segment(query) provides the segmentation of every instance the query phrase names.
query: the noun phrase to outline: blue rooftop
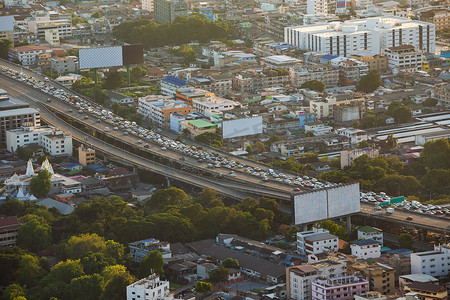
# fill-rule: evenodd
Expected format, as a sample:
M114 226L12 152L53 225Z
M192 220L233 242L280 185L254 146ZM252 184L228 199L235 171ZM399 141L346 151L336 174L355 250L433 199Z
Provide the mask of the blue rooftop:
M164 78L161 80L178 86L185 86L187 83L187 81L171 76L168 76Z
M320 59L331 60L338 57L339 56L333 55L323 55L318 57L322 58Z
M83 166L81 164L77 163L72 163L68 165L66 165L66 168L72 168L78 166Z
M107 170L101 166L93 164L89 164L88 166L87 164L87 167L97 172L104 172Z

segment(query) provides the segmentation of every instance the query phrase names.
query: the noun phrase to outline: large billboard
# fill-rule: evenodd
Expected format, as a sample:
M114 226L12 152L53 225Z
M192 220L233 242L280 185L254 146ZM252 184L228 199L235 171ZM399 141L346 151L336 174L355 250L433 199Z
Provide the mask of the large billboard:
M143 45L129 45L125 46L102 47L98 48L84 48L79 50L79 69L88 69L103 68L124 66L136 64L141 64L144 62L143 49Z
M313 223L332 218L336 218L360 212L360 191L359 182L317 190L292 194L291 199L293 223L297 225Z
M227 139L232 138L260 134L263 132L262 119L261 115L256 117L252 117L248 118L238 119L228 121L224 121L222 124L223 139Z

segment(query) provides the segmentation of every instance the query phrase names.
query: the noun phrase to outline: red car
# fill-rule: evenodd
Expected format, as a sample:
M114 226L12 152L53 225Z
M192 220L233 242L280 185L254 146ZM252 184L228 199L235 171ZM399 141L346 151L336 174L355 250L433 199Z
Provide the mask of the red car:
M413 220L413 217L412 216L409 216L405 219L409 221Z
M294 188L293 191L301 191L301 189L299 188Z

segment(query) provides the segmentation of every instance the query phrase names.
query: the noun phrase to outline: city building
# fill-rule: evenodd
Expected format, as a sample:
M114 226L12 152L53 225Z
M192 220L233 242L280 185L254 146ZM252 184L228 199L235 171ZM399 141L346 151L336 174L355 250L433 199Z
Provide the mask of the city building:
M306 11L308 15L320 16L324 16L328 15L328 0L307 0L307 4Z
M271 39L263 38L262 39L256 40L254 43L254 53L262 57L264 56L279 55L289 55L294 53L296 49L294 46L284 42L275 42Z
M13 246L17 246L16 245L18 234L18 230L20 226L19 220L15 216L13 217L4 217L0 218L0 248Z
M297 232L297 251L301 254L316 254L324 252L335 252L339 250L339 240L337 236L330 234L328 230L323 229L319 228L314 228L309 231Z
M158 275L154 274L139 280L130 285L126 287L127 300L160 300L173 299L173 297L169 297L170 292L169 287L169 281L161 281Z
M0 146L6 146L6 131L9 130L19 128L24 124L30 124L31 126L40 127L40 116L39 112L35 109L26 107L27 108L21 108L2 110L2 105L9 100L2 100L3 96L0 100Z
M363 155L367 155L372 159L379 156L379 151L380 150L369 147L371 148L360 149L346 150L341 151L340 156L341 165L341 169L351 166L353 160ZM359 237L360 235L359 230L358 232L358 238L362 238L363 237ZM381 234L381 244L383 239L382 236L382 232ZM364 228L369 226L365 226L364 225L363 230L367 230ZM374 240L379 241L378 239L374 239Z
M312 299L312 282L320 277L320 273L318 269L312 266L308 265L300 265L296 266L290 267L286 269L286 287L287 299L293 299L297 300Z
M153 12L154 10L154 5L153 0L143 0L142 3L142 9L145 10L150 11L148 12Z
M187 15L188 11L187 5L186 1L182 0L153 0L154 12L154 18L157 23L172 23L177 16L183 16Z
M216 131L217 125L204 120L199 119L197 120L190 120L186 122L187 127L186 127L189 131L191 135L195 137L196 136L207 132L211 132L213 133Z
M321 280L320 279L312 282L312 300L325 300L332 299L353 300L355 295L361 294L369 291L369 282L366 280L359 277L353 276L347 276L343 277L333 278Z
M342 84L348 85L355 84L359 81L361 77L367 75L369 71L369 68L367 64L353 58L348 58L340 56L330 60L330 65L339 70L339 74L340 78L339 79Z
M119 104L128 106L129 105L134 103L134 101L133 97L117 92L113 91L106 91L107 95L108 93L109 99L112 102L120 103Z
M326 125L323 123L319 121L314 122L305 124L304 129L305 127L305 132L311 132L315 135L322 135L330 133L333 129L333 127Z
M211 117L211 115L218 111L223 112L229 111L235 108L235 102L221 97L214 96L209 98L198 98L193 100L193 111L201 114L207 117Z
M170 248L170 243L166 242L162 242L156 239L151 238L149 239L132 242L128 244L130 251L131 259L135 262L140 263L144 257L148 255L152 250L158 250L162 255L164 259L172 258L172 254Z
M185 88L181 88L177 89L176 94L176 99L178 100L182 100L186 103L191 106L193 106L193 103L194 99L206 98L210 98L214 96L214 93L211 92L206 90L190 87L183 87Z
M263 66L267 66L273 68L284 68L288 69L288 68L297 66L297 65L301 64L301 60L300 60L296 58L284 55L272 55L274 56L270 56L261 58L261 63Z
M361 276L365 278L369 281L369 290L379 292L385 295L393 293L395 289L395 282L394 269L390 267L380 263L375 262L362 260L357 260L354 256L349 258L347 265L347 274Z
M440 281L436 278L432 276L425 274L417 273L419 274L410 274L399 276L399 286L400 290L404 291L404 287L414 282L427 283L432 283L438 285Z
M143 97L138 99L138 113L142 115L146 119L147 119L161 127L168 128L170 127L170 114L177 113L182 115L186 115L192 112L192 107L188 105L182 100L174 100L167 97L162 96L149 95L151 96ZM160 99L163 98L161 102L154 99Z
M78 68L78 58L75 56L66 56L64 57L57 57L51 58L51 70L56 73L61 74L69 72L75 72Z
M411 72L413 73L422 70L422 52L415 49L415 47L411 45L404 44L399 46L387 48L383 49L383 54L387 57L388 61L388 69L393 71L394 76L400 72Z
M193 88L198 88L210 91L217 94L226 95L232 88L232 78L227 75L216 75L218 76L196 77L189 79L189 85L195 87Z
M413 274L420 273L429 275L435 277L439 279L444 278L450 273L450 244L445 244L436 246L434 251L428 251L416 253L411 253L411 273Z
M187 81L186 81L172 76L168 76L160 80L161 94L174 97L177 93L177 89L183 88L187 87ZM164 0L157 0L160 1L166 1Z
M360 105L365 102L363 97L358 97L354 98L350 95L339 95L335 96L331 95L326 97L322 99L314 100L310 100L309 104L310 112L315 114L316 119L326 118L334 115L334 108L338 106L347 105Z
M6 130L6 145L9 152L15 153L18 147L23 147L30 144L36 144L43 147L48 154L52 156L72 156L72 136L63 132L62 131L50 126L35 127L30 124L23 124L21 128Z
M368 226L362 226L357 229L358 235L358 239L365 239L363 240L370 239L380 243L382 248L383 244L383 231L380 229L374 227ZM342 161L342 155L341 157L341 163ZM341 164L341 169L342 167L342 162Z
M450 106L450 83L440 83L433 86L432 89L433 98L438 100L440 102L445 106Z
M228 51L216 50L218 51L213 51L212 54L213 62L215 67L223 67L235 64L242 63L256 63L256 55L251 53L246 53L242 51L238 50L232 50Z
M427 22L432 23L435 25L436 31L439 31L450 28L450 9L446 8L431 8L431 9L423 11L420 12L420 20Z
M45 42L53 46L61 45L60 44L60 38L58 29L54 28L52 29L48 29L44 31L44 38Z
M381 246L380 242L370 239L366 239L364 240L359 240L354 242L350 244L351 252L351 254L361 259L376 258L380 257L381 255Z
M11 40L12 42L14 39L14 23L15 21L13 16L1 16L0 19L0 40L7 39Z
M375 71L382 72L388 69L388 63L387 58L386 56L374 53L367 50L355 50L357 51L353 51L353 53L350 57L358 60L363 62L368 65L369 69L369 71Z
M90 165L91 164L95 164L95 150L92 148L87 147L86 145L83 145L78 147L78 159L80 164L84 166Z
M277 87L283 87L287 86L290 82L290 77L287 71L283 72L278 70L273 70L269 69L262 72L258 71L245 71L238 74L233 78L232 84L233 90L242 92L246 92L255 93L268 88Z
M437 284L429 283L418 282L414 282L405 286L404 289L406 293L415 293L419 299L432 300L448 300L448 292L445 287L445 286Z
M339 79L339 70L332 67L332 66L324 64L314 64L312 65L298 66L289 69L291 80L291 85L295 87L299 87L305 82L313 80L317 80L322 82L328 87L333 87L338 85Z
M335 22L310 25L306 26L304 25L285 28L284 37L284 41L301 49L307 49L328 54L348 57L353 54L358 50L368 50L375 54L381 54L382 49L399 46L405 44L409 44L421 51L435 53L435 24L394 16L387 17L373 17L362 19L355 19L342 22Z
M359 129L349 128L339 128L335 130L336 134L344 136L349 138L352 145L355 145L359 143L359 142L366 141L368 138L367 132L363 130ZM378 156L378 152L370 152L368 153L363 153L366 154L373 155L374 157ZM361 153L356 151L357 152L351 153L350 154L350 160L354 155L358 155ZM351 163L351 161L348 162Z
M51 49L47 47L38 45L26 45L28 46L23 46L12 48L9 51L8 55L10 60L13 61L19 61L22 65L27 66L34 65L36 64L40 54L45 53L50 53Z

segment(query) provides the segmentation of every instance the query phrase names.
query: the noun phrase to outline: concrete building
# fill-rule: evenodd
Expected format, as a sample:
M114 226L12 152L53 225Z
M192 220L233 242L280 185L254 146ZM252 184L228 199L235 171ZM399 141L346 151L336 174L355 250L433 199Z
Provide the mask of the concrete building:
M11 40L12 42L14 39L14 25L15 21L13 16L1 16L0 19L0 40L7 39Z
M18 235L18 230L20 226L19 220L15 216L13 217L6 217L0 218L0 248L7 247L11 247L16 246L17 239Z
M307 6L306 11L308 15L320 16L324 16L328 15L328 0L307 0Z
M6 143L6 131L9 130L19 128L24 124L33 126L38 127L40 126L40 115L38 111L34 109L30 108L19 108L21 109L0 110L0 145L5 147Z
M450 106L450 83L439 83L441 84L437 84L433 87L432 88L433 98L436 99L442 103L442 105L446 106Z
M134 103L134 99L130 96L117 92L111 91L107 91L107 93L111 102L116 102L122 105L126 105L126 106Z
M27 66L33 65L36 64L40 54L45 53L50 53L51 49L47 47L43 46L42 46L26 45L28 46L23 46L12 48L10 49L8 54L9 58L9 60L14 61L19 60L22 65Z
M359 105L365 102L363 97L358 97L354 98L351 96L341 95L343 96L338 96L328 96L322 99L316 100L310 100L309 104L310 112L315 114L316 119L326 118L334 115L334 108L338 106L347 105Z
M44 31L44 38L45 42L53 46L56 46L60 44L60 39L59 32L57 28L52 28L54 29L48 29Z
M322 300L335 299L350 300L354 299L353 295L357 295L369 291L369 282L366 280L359 277L353 276L345 276L336 278L321 280L317 280L312 282L312 300Z
M448 300L448 292L445 287L446 286L430 283L414 282L404 287L406 293L415 293L419 299L432 300Z
M192 112L192 107L188 105L183 101L179 100L168 99L168 97L155 97L157 98L165 98L161 101L155 101L155 98L152 94L150 97L143 97L138 99L138 113L147 119L161 127L168 128L170 127L170 114L177 113L182 115L186 115Z
M14 154L18 147L23 147L30 144L36 144L43 147L48 154L52 156L72 156L72 136L50 126L35 127L28 125L22 125L21 128L6 130L6 142L7 150Z
M312 282L317 279L321 275L318 269L312 266L308 265L301 265L299 266L290 267L286 269L286 285L287 299L293 299L297 300L312 299Z
M374 227L366 226L362 226L357 229L358 235L358 239L362 239L365 240L370 239L380 243L382 248L383 244L383 231L380 229Z
M367 239L365 240L360 240L353 242L350 246L351 250L351 254L361 259L375 258L379 258L381 255L381 244L377 241L371 239Z
M194 99L210 98L214 96L214 93L211 92L206 90L190 87L184 87L186 88L181 88L177 89L176 94L176 98L177 100L181 100L188 104L188 105L193 106L193 103Z
M298 66L301 62L301 60L297 59L296 58L284 55L272 55L274 56L270 56L261 58L261 64L272 68L284 68L289 69L287 68Z
M342 105L334 107L334 113L333 111L334 118L336 122L347 122L361 119L364 109L359 105L350 104L348 105Z
M281 74L276 70L266 70L262 72L254 71L245 71L238 74L233 78L233 82L232 86L234 90L242 92L248 92L253 93L258 92L264 89L275 87L284 87L290 84L290 76L287 74Z
M90 165L91 164L95 164L95 150L84 145L78 147L78 159L80 164L84 166Z
M186 122L187 128L192 136L194 136L194 137L203 133L210 132L215 132L217 127L217 125L204 120L191 120Z
M392 70L394 75L400 72L416 72L422 70L422 52L417 50L416 50L414 46L404 44L399 46L387 48L383 50L383 54L387 57L388 61L388 69Z
M367 132L363 130L359 129L349 128L339 128L335 130L336 134L348 137L350 140L351 145L355 145L362 141L366 141L368 138ZM358 151L352 154L354 155L358 155ZM377 153L372 153L369 155L377 155Z
M339 57L330 60L330 65L339 70L340 83L348 85L355 84L359 81L361 77L367 75L369 71L369 66L365 63L352 58L348 58L339 56Z
M391 16L389 17L374 17L363 19L356 19L343 22L333 22L325 24L304 25L285 28L284 37L284 41L301 49L307 49L333 55L343 56L347 57L353 54L358 50L368 50L375 54L381 54L382 49L387 48L394 47L405 44L409 44L421 51L435 53L435 24L423 22L400 17Z
M52 71L61 74L69 72L74 72L79 69L78 68L78 58L75 56L67 56L63 57L57 57L51 58L51 67Z
M183 88L187 87L187 81L186 81L172 76L168 76L160 80L161 94L174 97L177 93L177 89ZM161 0L164 1L166 0Z
M154 10L154 18L156 22L161 23L172 23L177 16L183 16L187 15L188 10L186 1L182 0L153 0Z
M411 273L413 274L420 273L429 275L435 277L439 279L444 278L450 274L450 244L445 244L436 246L434 251L430 251L415 253L411 253Z
M198 98L193 101L193 111L201 114L208 117L215 111L224 112L232 110L235 108L235 102L221 97L214 96L209 98Z
M363 155L368 155L370 159L371 158L374 158L379 156L379 149L367 148L365 149L361 149L345 150L341 151L340 157L341 165L341 169L351 166L353 160ZM382 239L382 234L381 237Z
M154 5L153 0L143 0L142 3L142 9L145 10L150 11L148 12L153 12L154 10Z
M334 252L338 251L339 247L339 240L337 236L330 234L328 230L323 229L319 228L313 228L313 230L300 232L297 233L297 251L301 254L316 254L329 251Z
M127 300L159 300L174 299L169 297L170 290L169 289L169 281L161 281L158 275L153 274L145 278L139 280L130 285L126 287Z
M289 69L291 81L292 86L296 87L300 87L305 82L313 80L317 80L322 82L328 87L333 87L337 85L339 81L339 70L336 69L329 65L323 64L315 64L313 65L298 66Z
M198 77L189 79L189 85L198 88L210 91L216 94L226 95L232 88L232 80L231 76L227 75L220 75L216 76Z
M446 8L431 8L431 9L421 12L420 13L420 20L434 24L436 28L436 31L440 31L445 29L450 28L450 9Z
M353 51L353 53L350 57L358 60L363 62L367 64L369 68L369 71L375 71L382 72L388 69L388 64L387 57L383 55L378 54L365 50L355 50L357 51Z
M151 238L149 239L132 242L128 244L130 251L131 259L135 262L140 263L144 257L148 255L152 250L158 250L162 255L164 259L172 258L172 254L170 248L170 243L166 242L162 242L156 239Z
M304 129L305 127L305 132L309 132L310 131L315 135L322 135L330 133L333 129L333 127L324 124L324 123L317 121L318 122L314 122L305 124Z
M399 276L399 286L400 290L404 291L404 287L414 282L427 283L432 283L438 285L440 281L436 278L432 276L426 274L422 274L420 273L418 274L411 274Z
M394 269L390 267L380 263L374 262L368 262L364 260L357 260L356 257L350 257L347 266L347 274L352 275L352 274L362 276L369 281L369 287L370 291L376 291L381 293L385 295L393 293L395 289Z

